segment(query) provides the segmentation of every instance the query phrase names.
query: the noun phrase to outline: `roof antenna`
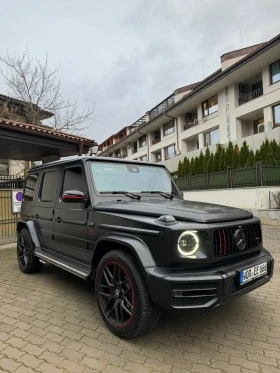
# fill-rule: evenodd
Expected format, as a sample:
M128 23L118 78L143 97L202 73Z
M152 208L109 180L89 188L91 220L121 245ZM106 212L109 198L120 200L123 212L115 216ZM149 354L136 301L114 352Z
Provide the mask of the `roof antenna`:
M241 48L242 50L242 32L240 28L240 38Z
M203 71L203 80L204 78L204 58L202 59Z

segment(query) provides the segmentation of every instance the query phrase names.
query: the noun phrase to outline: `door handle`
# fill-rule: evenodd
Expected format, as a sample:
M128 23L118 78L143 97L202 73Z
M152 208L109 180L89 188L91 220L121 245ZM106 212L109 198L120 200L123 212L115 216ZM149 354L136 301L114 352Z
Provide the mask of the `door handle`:
M59 223L62 222L62 219L59 217L54 220Z

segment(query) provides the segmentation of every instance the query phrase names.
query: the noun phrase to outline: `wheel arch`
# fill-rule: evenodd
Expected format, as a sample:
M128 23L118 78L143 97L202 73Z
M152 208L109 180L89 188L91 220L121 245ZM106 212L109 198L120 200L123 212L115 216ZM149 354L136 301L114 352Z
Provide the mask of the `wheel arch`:
M33 243L34 243L35 247L36 248L41 246L40 243L36 229L34 222L31 220L23 221L25 220L19 220L17 224L17 235L23 228L27 229L29 233Z
M100 238L96 243L96 244L92 260L92 270L94 274L102 257L110 251L120 249L133 255L137 261L142 271L146 272L142 270L147 267L153 267L157 265L147 245L143 241L136 237L130 236L124 236L115 234L111 234Z

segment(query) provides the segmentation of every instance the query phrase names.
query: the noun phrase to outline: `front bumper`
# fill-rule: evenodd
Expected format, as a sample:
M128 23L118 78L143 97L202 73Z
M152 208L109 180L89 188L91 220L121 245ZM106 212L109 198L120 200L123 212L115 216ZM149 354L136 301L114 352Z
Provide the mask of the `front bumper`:
M148 288L153 302L158 306L167 310L176 309L202 309L215 307L234 298L249 292L261 286L269 281L273 275L274 259L267 250L263 249L261 252L249 257L244 258L240 258L231 263L225 263L204 269L176 269L159 267L145 268ZM253 267L267 261L267 274L261 277L257 278L246 284L240 286L238 278L238 272L245 269Z

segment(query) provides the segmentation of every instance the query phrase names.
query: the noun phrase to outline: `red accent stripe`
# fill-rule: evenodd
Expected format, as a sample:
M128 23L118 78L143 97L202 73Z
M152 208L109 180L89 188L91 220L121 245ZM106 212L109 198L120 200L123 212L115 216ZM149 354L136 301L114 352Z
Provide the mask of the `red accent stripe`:
M221 230L218 230L219 234L220 244L220 256L222 256L222 247L223 247L222 243L222 239Z
M224 255L226 255L227 248L227 244L226 239L225 231L223 228L222 233L223 231L224 245Z

